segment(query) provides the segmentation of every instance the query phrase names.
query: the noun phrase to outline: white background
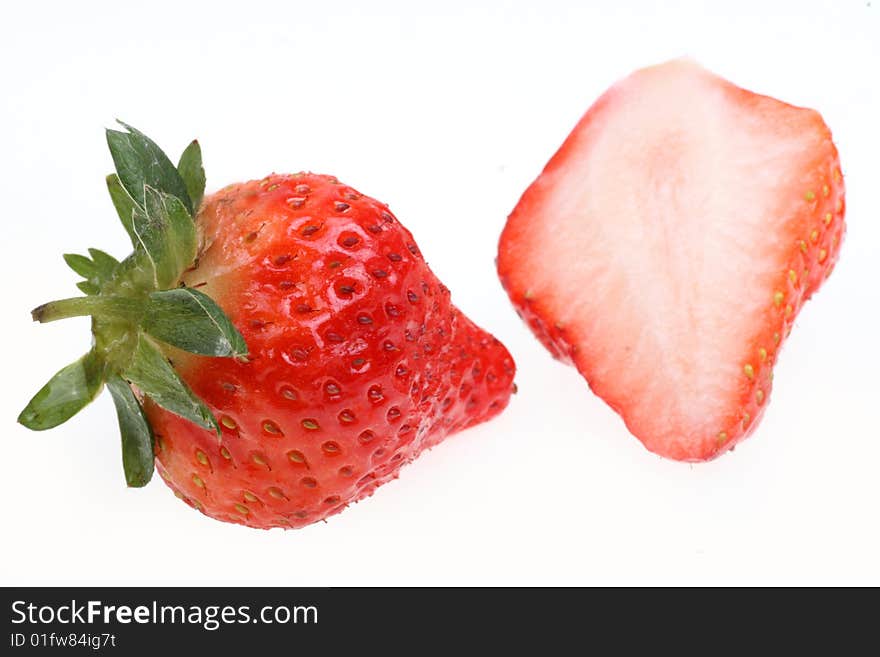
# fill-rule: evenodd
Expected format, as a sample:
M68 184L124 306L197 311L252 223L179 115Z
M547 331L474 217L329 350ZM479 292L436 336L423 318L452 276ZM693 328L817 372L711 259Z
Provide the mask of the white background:
M403 584L880 584L880 291L880 7L866 2L640 2L529 2L512 3L263 2L6 3L0 11L0 44L3 324L0 584L181 584L326 585ZM127 490L122 477L115 416L108 395L59 429L36 435L15 424L17 412L53 372L86 350L87 319L40 326L29 322L29 310L38 303L77 293L60 255L96 246L124 256L127 244L103 185L112 164L101 132L116 116L140 127L175 156L196 135L205 152L209 189L276 171L312 170L332 174L393 206L463 310L503 340L517 359L519 392L501 418L449 440L404 470L400 479L332 520L297 531L258 531L208 520L176 500L158 478L145 490ZM686 53L742 86L820 110L835 134L846 176L849 232L838 268L821 292L804 309L778 364L772 403L754 438L715 462L693 466L665 461L647 452L573 370L554 362L516 317L494 274L494 248L507 214L582 113L607 86L633 69Z

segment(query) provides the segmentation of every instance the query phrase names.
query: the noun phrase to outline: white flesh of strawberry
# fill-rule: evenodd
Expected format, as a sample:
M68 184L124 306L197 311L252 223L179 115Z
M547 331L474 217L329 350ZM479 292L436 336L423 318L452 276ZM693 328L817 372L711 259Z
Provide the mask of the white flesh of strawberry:
M774 282L790 257L800 201L825 135L814 129L817 114L738 89L685 59L638 72L610 90L582 123L536 184L531 249L520 249L521 268L528 273L531 296L545 300L568 335L576 336L574 360L597 393L622 413L629 427L649 448L666 454L695 453L694 442L713 444L720 429L734 417L743 385L743 365L760 330L765 327Z

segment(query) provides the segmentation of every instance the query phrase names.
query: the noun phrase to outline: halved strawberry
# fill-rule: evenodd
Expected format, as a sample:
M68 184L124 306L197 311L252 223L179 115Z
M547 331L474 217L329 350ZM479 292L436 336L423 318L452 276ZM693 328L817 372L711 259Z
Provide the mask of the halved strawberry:
M743 90L685 59L638 71L609 89L589 110L512 212L499 243L498 272L518 311L555 357L575 365L596 393L621 415L630 430L652 451L669 458L691 461L707 460L733 447L756 427L771 392L772 366L801 306L833 270L844 232L844 190L838 155L829 130L818 113Z

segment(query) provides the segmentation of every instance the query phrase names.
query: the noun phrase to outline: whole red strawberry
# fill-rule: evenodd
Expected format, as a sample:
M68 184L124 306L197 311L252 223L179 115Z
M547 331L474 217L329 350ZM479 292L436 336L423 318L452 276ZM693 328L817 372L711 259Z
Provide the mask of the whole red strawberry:
M180 354L173 357L177 370L220 420L222 439L153 404L147 406L148 416L157 435L159 471L172 488L192 504L215 518L262 527L304 525L339 511L397 475L401 466L452 432L493 417L506 405L512 388L513 362L503 346L453 307L449 293L428 268L410 233L396 220L387 207L326 175L280 175L229 187L206 199L197 219L206 241L197 267L184 276L184 283L209 294L224 308L250 347L246 362Z
M73 415L60 407L60 385L79 391L83 407L106 380L117 403L129 484L142 486L151 474L153 449L158 471L179 497L211 517L261 528L303 526L336 513L398 475L400 467L453 432L494 417L506 406L513 388L514 363L504 346L452 306L449 292L430 271L412 237L384 205L327 176L312 174L277 175L228 187L200 202L204 181L197 144L176 168L156 157L159 147L131 128L129 133L109 133L119 176L109 178L111 193L135 244L135 253L100 276L95 273L106 254L73 257L72 266L87 278L88 297L51 303L35 310L35 318L46 321L76 314L92 314L97 346L83 360L61 371L23 412L20 421L34 429L48 428ZM185 221L165 220L189 208L199 209L194 225L198 248L180 249L174 245L187 241ZM150 249L150 234L160 224L166 237L160 249ZM153 159L159 159L159 174L150 168Z

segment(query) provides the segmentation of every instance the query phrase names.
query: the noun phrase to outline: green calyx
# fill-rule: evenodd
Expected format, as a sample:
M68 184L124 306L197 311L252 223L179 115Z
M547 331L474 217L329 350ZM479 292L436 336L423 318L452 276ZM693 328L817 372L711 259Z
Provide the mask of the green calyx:
M34 321L47 322L77 316L92 317L93 347L85 356L62 369L37 393L17 418L20 423L33 430L45 430L64 423L93 400L107 384L116 406L122 440L123 467L129 486L144 486L153 475L153 435L140 402L130 384L161 407L219 434L219 425L209 409L180 378L161 349L162 343L199 355L242 358L248 353L246 343L224 312L208 295L180 284L181 277L196 261L199 240L193 219L204 194L205 178L198 141L190 142L176 167L153 141L129 125L121 124L127 131L107 130L107 142L117 171L106 178L110 196L134 249L122 262L98 249L88 249L88 255L65 254L65 262L84 279L76 285L86 295L45 303L32 311Z

